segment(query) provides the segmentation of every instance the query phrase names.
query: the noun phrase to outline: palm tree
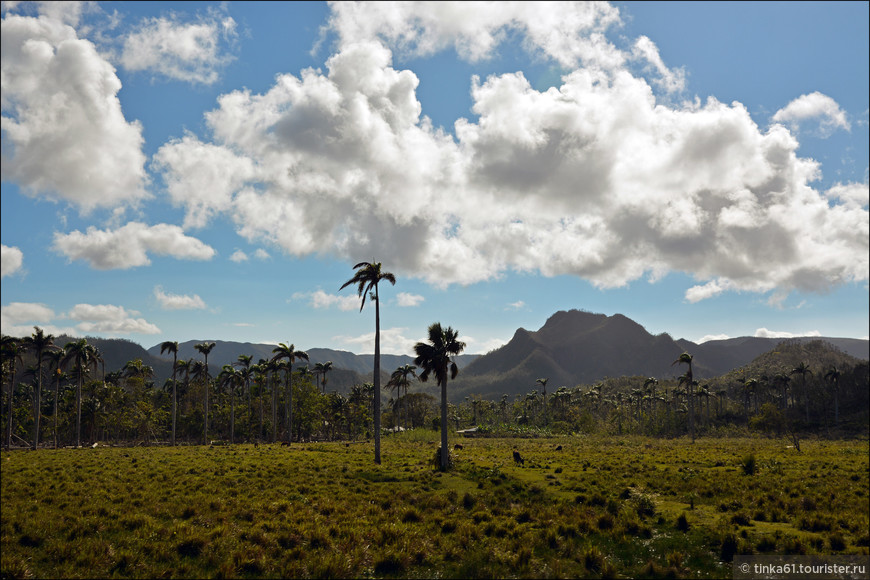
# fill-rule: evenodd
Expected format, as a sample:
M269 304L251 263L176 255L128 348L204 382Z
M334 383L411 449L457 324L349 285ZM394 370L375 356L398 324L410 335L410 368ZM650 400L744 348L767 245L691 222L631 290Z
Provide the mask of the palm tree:
M36 370L37 382L33 400L34 412L33 440L32 449L36 450L38 447L40 426L41 410L42 366L44 356L49 351L57 348L52 341L56 338L52 335L45 335L42 329L35 326L35 331L31 336L24 339L24 343L27 349L34 352L36 359Z
M95 348L88 343L86 339L80 339L77 341L71 342L65 345L64 349L65 355L63 361L63 366L74 360L74 366L77 376L76 403L76 447L81 447L81 409L83 381L87 365L88 367L95 352Z
M328 361L325 363L316 363L315 367L313 372L320 375L321 379L322 391L325 395L325 391L327 382L327 373L332 370L333 366L333 361Z
M253 357L252 355L239 355L237 361L231 364L234 366L243 368L241 376L244 378L244 386L246 394L248 406L248 429L249 435L252 431L251 425L252 423L252 410L251 395L250 378L251 374L250 370Z
M448 377L454 380L458 373L458 367L451 357L460 354L465 347L465 343L457 340L458 332L449 327L445 330L440 323L434 323L428 327L428 343L418 342L413 349L417 355L414 361L415 365L422 369L419 379L424 382L433 373L441 389L441 469L446 470L448 466L447 415L448 406L447 401L447 391Z
M66 376L61 368L64 355L62 348L57 350L53 350L47 353L47 357L52 366L52 374L55 384L53 415L54 421L54 433L53 437L54 441L54 449L58 449L58 407L60 383Z
M235 369L233 365L224 365L217 378L219 386L226 386L230 392L231 404L230 431L230 444L234 443L234 399L235 389L241 381L241 375L239 371Z
M390 381L388 382L387 387L395 388L399 397L401 397L401 390L404 389L406 397L410 381L407 377L412 376L417 379L416 371L417 366L406 364L401 367L398 367L391 375ZM404 406L404 400L403 402L403 409L405 413L405 426L407 429L407 410Z
M825 373L824 377L826 381L830 382L833 388L835 408L835 418L834 422L835 426L839 424L839 384L841 373L836 367L832 365L829 370Z
M292 366L297 358L308 361L309 357L307 353L303 351L296 351L294 344L279 343L279 345L272 350L274 354L272 361L282 361L282 359L287 359L287 364L284 368L285 373L286 393L287 438L288 446L291 442L292 436L292 386L291 382Z
M687 394L689 417L689 424L692 441L694 444L695 438L694 411L693 390L695 384L693 378L693 373L692 366L693 356L685 352L671 364L688 364L688 369L685 375L685 381L687 384Z
M806 422L809 423L809 391L807 386L806 375L812 375L812 372L806 363L802 361L799 365L790 371L791 375L797 374L801 376L802 389L804 398L805 408L805 414Z
M378 285L383 279L395 286L396 278L392 273L382 271L382 264L378 262L361 262L354 266L355 275L341 286L340 290L350 285L357 285L358 295L361 299L360 313L365 305L366 295L370 295L375 304L376 320L374 364L373 376L374 382L374 421L375 443L375 464L381 464L380 444L381 428L380 357L380 341L379 300Z
M547 378L540 378L536 380L536 384L540 384L542 388L543 401L544 413L544 423L547 424L548 417L547 416L547 397L546 386L549 379Z
M209 409L208 405L209 397L209 380L208 355L215 346L215 342L207 342L197 344L193 347L204 356L205 389L204 402L204 444L208 444L208 413Z
M23 354L24 348L19 340L7 335L2 335L2 355L4 359L8 358L11 362L10 369L10 383L8 407L6 447L7 451L11 448L13 417L14 408L13 404L15 385L15 371L16 361L23 363Z
M160 344L160 351L161 355L166 351L173 353L172 380L172 417L171 438L171 442L174 447L176 444L176 427L177 405L177 396L176 381L177 365L178 343L177 341L166 341Z

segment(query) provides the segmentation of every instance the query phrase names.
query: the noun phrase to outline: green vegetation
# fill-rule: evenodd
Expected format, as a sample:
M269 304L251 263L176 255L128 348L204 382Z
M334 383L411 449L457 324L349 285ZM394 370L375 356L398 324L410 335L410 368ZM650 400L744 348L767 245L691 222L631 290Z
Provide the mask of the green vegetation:
M440 434L428 429L384 437L384 462L372 465L369 444L338 443L110 448L2 452L1 577L409 577L660 577L715 578L731 576L730 563L735 554L868 554L868 442L806 441L800 452L777 441L760 438L673 440L627 437L606 438L581 436L529 439L462 439L462 449L451 450L452 470L443 472L432 466ZM510 453L515 446L524 455L525 466L514 465ZM750 456L754 469L744 468Z

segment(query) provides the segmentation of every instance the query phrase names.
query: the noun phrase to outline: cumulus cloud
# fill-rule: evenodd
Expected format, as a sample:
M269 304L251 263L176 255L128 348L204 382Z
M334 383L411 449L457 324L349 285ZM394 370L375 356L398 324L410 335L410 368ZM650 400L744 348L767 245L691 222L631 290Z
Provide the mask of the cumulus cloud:
M84 234L77 230L67 234L55 233L54 238L53 249L64 255L70 260L85 260L94 268L99 270L118 269L126 269L150 264L149 252L154 254L192 260L209 260L214 256L215 250L198 239L185 235L180 227L166 224L150 226L139 222L131 222L115 230L100 230L90 226Z
M2 179L18 183L26 194L70 202L86 212L96 208L135 203L147 197L142 128L138 122L128 122L125 118L117 95L122 86L112 66L89 41L78 37L76 30L67 23L78 21L77 13L56 5L76 3L40 3L41 14L35 17L18 15L7 10L2 20L2 119Z
M808 337L820 337L821 333L816 330L809 331L801 333L794 333L783 331L772 331L765 328L758 328L753 336L763 338L785 338Z
M818 162L798 156L799 140L780 123L762 130L740 102L724 103L712 98L675 104L658 100L654 86L681 87L680 73L666 68L649 38L637 41L631 55L617 49L604 34L618 23L618 11L606 5L523 3L504 5L504 13L465 2L425 4L333 4L330 25L340 36L339 48L322 69L277 76L273 87L259 95L244 89L220 96L217 108L205 115L212 142L191 136L165 145L156 156L174 200L186 210L185 224L201 226L222 212L235 221L238 233L252 243L270 243L291 255L330 254L353 262L375 258L394 272L419 277L435 285L466 284L497 278L510 271L579 275L601 288L618 287L644 277L654 282L672 271L689 273L698 283L685 293L691 303L726 292L817 291L869 278L870 230L867 208L858 205L866 189L849 183L826 194L812 187L821 175ZM455 137L431 126L417 97L417 75L393 66L393 50L422 55L452 47L471 60L488 56L509 31L521 34L527 46L560 63L573 63L559 85L539 92L520 72L470 79L474 118L456 120ZM631 60L649 63L650 79L635 73L628 66ZM570 52L572 34L584 39L583 55ZM547 37L530 14L557 25ZM322 304L334 305L323 292Z
M230 17L211 11L208 16L200 17L196 22L179 22L176 16L150 18L143 21L124 39L120 60L121 66L132 71L147 71L173 79L192 83L211 84L219 79L219 70L233 58L225 52L225 44L236 39L236 22Z
M867 183L857 184L859 183L852 183L848 184L837 184L824 193L831 200L838 200L848 207L855 209L866 208L870 202L870 188Z
M133 310L127 311L123 306L107 305L76 304L65 317L77 321L76 329L83 333L90 334L96 333L119 334L157 334L161 332L159 328L142 318L134 318L141 314Z
M106 305L77 304L69 311L56 316L54 310L44 304L14 302L0 308L0 315L4 334L15 336L29 336L35 324L47 333L56 335L65 334L69 335L106 334L112 335L136 333L147 334L158 334L160 331L158 327L137 316L141 313L120 306ZM58 326L53 323L61 320L75 320L74 326Z
M416 339L406 337L405 334L409 328L397 327L380 330L380 347L382 352L386 352L414 356L413 348L416 343L424 340L424 336ZM354 352L358 352L364 354L369 354L374 352L374 345L375 333L371 332L356 336L348 336L342 335L333 337L333 340L350 345Z
M423 296L415 294L403 292L397 294L396 298L398 306L403 307L414 307L420 305L425 299Z
M164 292L162 286L157 286L154 290L154 294L162 309L166 310L199 309L205 309L206 305L199 295L194 294L193 296L173 294Z
M0 327L5 335L16 337L23 337L30 336L34 330L34 326L39 326L47 335L74 334L74 329L66 327L60 327L51 323L56 317L53 309L43 303L33 303L13 302L0 307Z
M310 306L316 309L326 309L336 307L343 311L348 311L359 310L361 301L356 295L339 295L329 294L319 289L313 292L309 292L295 293L292 298L295 300L309 300Z
M612 66L622 63L626 56L602 38L605 31L621 23L618 9L606 3L572 2L503 2L495 9L490 2L338 2L332 4L328 28L338 33L341 49L356 43L379 39L405 53L416 56L427 56L452 47L460 57L473 62L490 58L505 39L512 33L523 34L525 48L534 54L541 54L569 68L582 62L589 66Z
M772 118L773 122L784 123L796 129L803 123L809 120L818 120L820 133L824 136L829 136L837 129L850 130L850 124L846 116L834 99L819 92L814 92L796 98L783 108L776 112Z
M508 304L505 310L520 310L526 307L526 303L524 301L520 300L519 301L512 303Z
M19 271L23 264L23 253L19 248L7 246L3 243L0 247L0 278L11 275Z
M714 334L712 335L706 335L697 340L697 344L701 344L709 341L724 340L731 338L728 334Z
M238 263L244 262L250 260L246 253L241 250L237 249L228 259L232 261Z

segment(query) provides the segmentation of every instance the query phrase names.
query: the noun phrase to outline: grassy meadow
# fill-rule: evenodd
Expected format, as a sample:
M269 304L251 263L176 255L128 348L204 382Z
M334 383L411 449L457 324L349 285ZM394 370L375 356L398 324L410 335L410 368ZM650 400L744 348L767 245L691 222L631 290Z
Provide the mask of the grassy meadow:
M338 442L280 445L100 448L2 452L2 578L399 577L406 578L731 577L730 561L735 554L868 554L868 442L803 441L799 452L774 439L673 439L573 437L530 439L457 439L463 448L452 450L454 466L444 473L434 468L438 433L416 430L383 439L383 464L374 465L371 444ZM514 447L525 457L524 465L513 464Z

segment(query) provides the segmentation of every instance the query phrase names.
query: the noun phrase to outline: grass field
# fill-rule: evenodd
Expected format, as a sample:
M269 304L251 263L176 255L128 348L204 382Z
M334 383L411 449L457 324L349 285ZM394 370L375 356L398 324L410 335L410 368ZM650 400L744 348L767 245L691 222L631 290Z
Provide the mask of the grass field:
M253 446L100 448L3 452L2 462L2 578L55 577L441 577L445 578L510 577L731 577L730 561L735 554L868 554L868 442L803 441L799 453L779 440L747 439L658 440L637 438L465 439L454 453L454 469L443 473L433 469L438 434L410 432L383 440L383 465L374 466L371 445L334 443ZM513 464L514 447L526 458L523 467Z

